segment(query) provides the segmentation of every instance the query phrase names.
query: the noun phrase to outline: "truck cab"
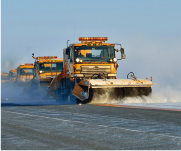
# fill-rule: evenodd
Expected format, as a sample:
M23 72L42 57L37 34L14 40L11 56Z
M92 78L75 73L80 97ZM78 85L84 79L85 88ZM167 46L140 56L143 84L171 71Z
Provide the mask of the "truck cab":
M53 78L60 74L61 72L62 74L63 68L63 59L61 58L56 57L58 56L46 56L34 57L34 55L32 56L35 60L34 65L35 63L35 69L34 73L35 79L39 81L39 85L42 86L49 86Z
M26 86L26 83L30 81L32 78L33 80L34 67L33 63L23 63L18 67L17 68L17 78L18 86Z
M82 43L70 44L67 48L63 50L64 52L64 65L66 62L68 67L69 73L69 77L73 77L83 79L81 78L86 78L86 79L90 77L93 79L102 76L109 79L116 79L117 71L119 64L117 64L116 51L118 51L119 50L115 49L115 44L111 43L104 43L109 39L106 37L80 37L79 40ZM122 59L125 59L124 49L122 47L121 49L122 55Z

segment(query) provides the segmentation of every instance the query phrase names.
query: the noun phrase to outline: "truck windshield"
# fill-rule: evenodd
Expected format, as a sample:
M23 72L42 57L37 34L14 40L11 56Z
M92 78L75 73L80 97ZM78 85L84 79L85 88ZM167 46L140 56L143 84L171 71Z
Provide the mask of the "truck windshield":
M78 57L81 60L85 62L90 62L88 61L95 62L93 61L98 62L109 61L111 59L115 57L114 48L113 46L76 46L74 50L74 62Z
M39 70L45 72L57 72L55 71L59 72L62 72L63 70L63 62L58 62L60 63L40 63L39 66Z
M20 75L33 75L34 69L32 68L22 68L24 69L20 69Z

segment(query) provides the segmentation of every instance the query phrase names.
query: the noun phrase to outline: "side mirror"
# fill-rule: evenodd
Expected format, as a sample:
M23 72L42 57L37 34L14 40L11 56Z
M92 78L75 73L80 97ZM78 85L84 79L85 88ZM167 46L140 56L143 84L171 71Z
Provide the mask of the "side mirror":
M121 50L121 59L126 59L126 55L124 53L124 48L121 48L120 52Z

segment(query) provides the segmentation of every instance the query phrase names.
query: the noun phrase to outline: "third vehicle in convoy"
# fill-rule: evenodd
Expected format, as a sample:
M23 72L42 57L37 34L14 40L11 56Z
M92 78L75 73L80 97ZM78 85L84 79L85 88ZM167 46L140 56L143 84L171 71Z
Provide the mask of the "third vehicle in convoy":
M9 72L9 78L11 83L13 84L17 82L17 69L11 69Z

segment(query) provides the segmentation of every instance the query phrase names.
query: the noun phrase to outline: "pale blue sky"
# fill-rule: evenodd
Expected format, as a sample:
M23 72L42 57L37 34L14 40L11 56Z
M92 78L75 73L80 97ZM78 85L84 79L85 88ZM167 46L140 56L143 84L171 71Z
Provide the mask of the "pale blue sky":
M109 43L121 43L124 48L127 56L126 60L119 61L120 66L118 69L118 78L125 78L129 71L133 71L138 78L144 78L153 76L154 82L164 85L168 85L181 90L181 80L179 79L181 74L181 63L180 59L181 53L181 0L90 0L18 0L1 0L1 70L7 72L12 68L16 68L21 62L34 62L30 55L35 52L35 56L56 55L62 58L62 51L66 46L66 41L70 39L70 43L78 42L78 37L87 36L107 36Z

